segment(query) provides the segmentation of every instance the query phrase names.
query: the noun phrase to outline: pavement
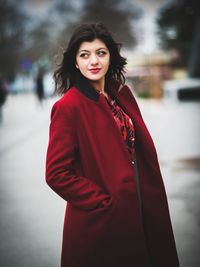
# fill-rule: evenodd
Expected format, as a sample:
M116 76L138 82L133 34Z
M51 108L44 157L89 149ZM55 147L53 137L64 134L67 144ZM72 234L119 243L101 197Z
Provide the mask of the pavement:
M23 95L10 95L3 110L3 121L0 127L0 184L0 267L54 267L59 266L60 258L62 230L64 216L65 202L50 189L45 182L44 173L45 160L48 137L50 110L55 98L47 99L41 106L33 94L25 94ZM200 139L198 138L200 126L199 114L200 108L200 103L168 103L164 101L146 100L139 100L139 104L143 115L156 145L162 173L166 189L170 211L181 267L196 267L200 266L200 190Z

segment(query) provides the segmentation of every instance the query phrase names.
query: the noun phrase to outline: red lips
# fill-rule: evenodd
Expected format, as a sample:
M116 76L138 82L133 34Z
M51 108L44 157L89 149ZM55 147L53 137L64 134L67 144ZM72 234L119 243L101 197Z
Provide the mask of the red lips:
M90 72L94 74L98 73L101 69L102 68L92 68L94 69L90 69Z

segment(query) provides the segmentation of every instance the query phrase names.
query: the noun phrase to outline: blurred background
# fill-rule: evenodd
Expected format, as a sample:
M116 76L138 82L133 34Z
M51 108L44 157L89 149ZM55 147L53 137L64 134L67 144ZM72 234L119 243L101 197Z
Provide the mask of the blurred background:
M66 45L71 33L75 27L83 22L100 21L105 23L119 43L123 43L122 54L128 61L126 75L127 81L136 97L145 121L155 142L168 198L170 211L181 267L196 267L200 266L200 163L200 33L200 2L193 0L106 0L0 0L0 161L0 266L5 267L59 266L65 202L46 186L44 175L50 113L52 105L58 97L54 95L54 84L52 76L56 62Z

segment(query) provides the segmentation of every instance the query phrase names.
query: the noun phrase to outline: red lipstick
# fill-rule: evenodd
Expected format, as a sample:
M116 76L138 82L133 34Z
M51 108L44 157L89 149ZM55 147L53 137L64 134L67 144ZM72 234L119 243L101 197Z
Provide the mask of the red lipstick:
M98 73L101 69L102 68L92 68L94 69L90 69L90 72L94 74Z

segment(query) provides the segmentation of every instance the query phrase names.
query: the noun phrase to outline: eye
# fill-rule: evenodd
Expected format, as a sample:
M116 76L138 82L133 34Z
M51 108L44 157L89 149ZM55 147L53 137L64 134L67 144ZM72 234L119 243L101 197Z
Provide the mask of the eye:
M99 56L103 56L107 54L107 52L103 50L99 50L101 51L97 51L99 52L97 53Z
M80 56L82 58L88 58L89 56L89 54L87 53L81 53Z

